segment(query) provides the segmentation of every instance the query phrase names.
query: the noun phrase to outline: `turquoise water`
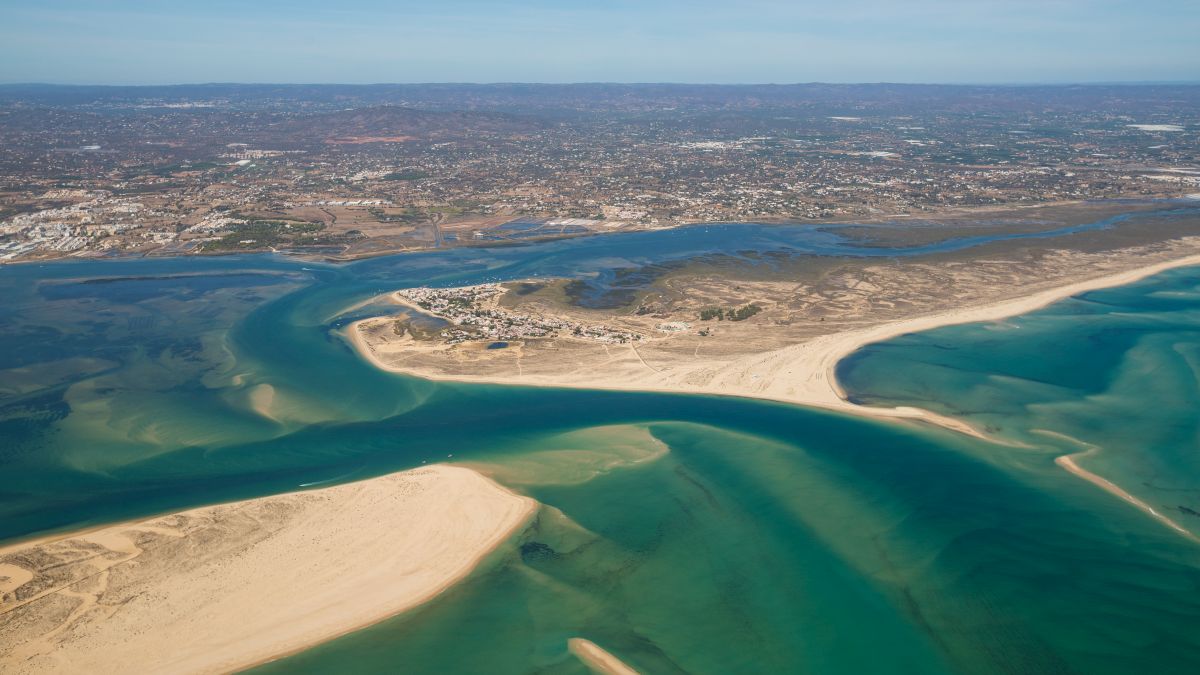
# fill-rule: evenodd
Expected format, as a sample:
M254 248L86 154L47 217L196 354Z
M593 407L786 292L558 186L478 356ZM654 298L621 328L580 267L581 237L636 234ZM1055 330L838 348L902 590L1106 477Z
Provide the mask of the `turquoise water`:
M360 360L337 333L348 321L380 311L370 298L403 285L464 283L531 276L580 276L602 292L617 270L720 253L764 265L762 253L858 255L857 246L811 228L722 226L521 247L400 256L337 267L262 256L66 263L0 268L0 467L0 540L380 474L449 458L476 467L544 504L534 525L499 551L471 578L425 607L265 667L278 672L392 672L396 671L583 672L565 648L568 637L584 636L647 672L1177 672L1194 672L1200 656L1200 548L1110 495L1054 467L1053 457L1091 442L1104 448L1080 462L1119 483L1142 470L1148 502L1195 504L1194 372L1183 370L1196 346L1198 272L1185 271L1078 301L1083 317L1052 319L1070 303L1019 321L1048 321L1044 327L974 326L889 342L856 357L843 369L850 389L863 400L916 403L967 417L1025 445L995 445L943 431L870 421L779 404L707 397L431 383L376 371ZM1079 439L1051 441L1037 427ZM254 411L269 390L268 416ZM1070 425L1105 425L1086 433ZM921 255L926 247L888 254Z
M1076 455L1081 466L1111 481L1194 533L1200 533L1200 296L1200 270L1173 270L1133 285L1084 293L1034 313L997 322L943 328L868 347L841 364L839 376L855 400L874 405L916 405L969 420L993 433L1041 449L1047 456ZM883 377L888 372L905 372L904 378Z

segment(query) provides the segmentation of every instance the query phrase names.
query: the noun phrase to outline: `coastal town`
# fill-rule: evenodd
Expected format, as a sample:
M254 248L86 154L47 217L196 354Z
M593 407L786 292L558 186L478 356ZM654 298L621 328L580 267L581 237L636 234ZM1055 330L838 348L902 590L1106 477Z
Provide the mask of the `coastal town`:
M1052 106L1027 91L979 87L690 86L571 89L538 85L517 98L502 86L362 86L329 101L280 88L232 87L139 89L129 95L106 91L67 101L36 88L0 87L0 261L126 255L182 255L274 250L340 259L458 246L482 246L719 222L834 222L925 217L948 210L1108 199L1184 198L1200 193L1200 134L1171 102L1197 95L1194 89L1171 87L1094 87L1045 91ZM989 107L997 94L1010 99L1004 110Z
M644 336L636 332L614 328L606 325L592 325L561 318L519 313L499 307L496 300L507 290L499 284L483 284L456 288L411 288L396 292L397 298L416 307L430 315L449 322L451 326L437 333L448 346L471 341L491 341L495 347L507 346L504 341L562 337L566 336L600 343L624 344L642 341Z

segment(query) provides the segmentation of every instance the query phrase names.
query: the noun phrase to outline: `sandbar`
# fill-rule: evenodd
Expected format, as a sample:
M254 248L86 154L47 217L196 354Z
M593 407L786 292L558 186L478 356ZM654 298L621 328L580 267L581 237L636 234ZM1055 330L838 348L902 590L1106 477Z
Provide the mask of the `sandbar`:
M914 407L889 408L859 405L849 401L836 376L837 365L845 358L868 345L904 335L958 324L997 321L1032 312L1064 299L1093 290L1127 285L1174 268L1200 265L1200 255L1189 254L1114 273L1100 275L1033 292L1024 297L950 309L899 320L882 322L863 328L819 335L783 347L754 353L723 362L700 357L675 361L667 368L644 368L628 364L643 361L633 345L628 346L638 358L614 359L597 367L567 367L558 372L521 370L498 377L440 373L436 368L425 367L416 359L398 360L388 344L374 344L364 336L371 319L353 323L348 329L349 340L363 357L381 369L437 380L679 393L695 393L756 398L817 407L881 419L916 420L994 442L1018 444L989 436L966 421ZM1058 458L1057 465L1074 475L1095 484L1188 538L1196 536L1115 484L1080 467L1070 456Z
M469 574L484 558L525 524L535 511L537 502L509 491L468 468L434 465L350 484L200 508L161 517L115 525L63 537L20 543L0 549L0 671L7 673L84 672L193 673L229 672L296 652L423 604Z
M1065 455L1055 458L1055 464L1072 474L1097 486L1109 493L1119 498L1185 537L1194 541L1200 541L1196 536L1170 518L1155 509L1144 501L1129 493L1118 485L1082 467L1077 463L1076 458L1088 455L1091 451L1071 455Z
M594 672L603 675L638 675L638 672L607 651L587 639L577 637L568 639L568 650Z
M1200 265L1200 255L1194 254L1112 274L1098 276L1035 292L1025 297L973 306L961 307L900 320L884 322L864 328L821 335L786 346L725 361L708 360L702 357L672 363L670 368L657 369L628 364L644 364L632 344L613 348L632 350L630 358L603 363L601 368L565 366L556 372L519 370L498 375L479 375L439 372L412 359L399 363L383 350L389 346L371 343L363 334L376 320L366 319L352 323L345 332L350 342L363 357L380 369L435 380L576 388L709 394L758 398L805 405L872 417L916 419L978 437L986 437L967 422L914 407L882 408L850 403L836 378L837 363L863 347L896 337L952 325L1000 320L1038 310L1053 303L1084 292L1129 284L1174 268Z

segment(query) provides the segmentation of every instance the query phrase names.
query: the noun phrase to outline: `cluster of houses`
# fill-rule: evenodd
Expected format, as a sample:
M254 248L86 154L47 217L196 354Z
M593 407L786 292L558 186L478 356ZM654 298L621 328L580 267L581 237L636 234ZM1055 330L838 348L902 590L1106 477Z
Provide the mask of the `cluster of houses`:
M433 288L423 287L407 289L397 292L400 297L424 311L451 323L454 327L442 331L441 336L450 344L481 340L503 341L525 339L550 338L567 336L600 342L621 344L640 341L645 338L638 333L601 325L589 325L556 317L522 314L499 307L496 301L506 290L499 283L454 288Z

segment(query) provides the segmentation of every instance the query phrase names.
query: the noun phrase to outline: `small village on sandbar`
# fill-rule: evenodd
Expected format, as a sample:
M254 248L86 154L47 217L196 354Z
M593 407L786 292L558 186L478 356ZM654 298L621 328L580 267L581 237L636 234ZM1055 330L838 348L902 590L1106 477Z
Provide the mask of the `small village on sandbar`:
M401 290L396 293L398 299L417 308L430 315L448 322L452 325L440 331L439 336L449 345L484 340L499 342L514 340L561 337L566 336L603 343L622 344L641 341L646 338L639 333L603 325L586 324L562 318L513 312L498 305L498 300L507 291L502 285L490 283L456 288L438 288L420 287Z

